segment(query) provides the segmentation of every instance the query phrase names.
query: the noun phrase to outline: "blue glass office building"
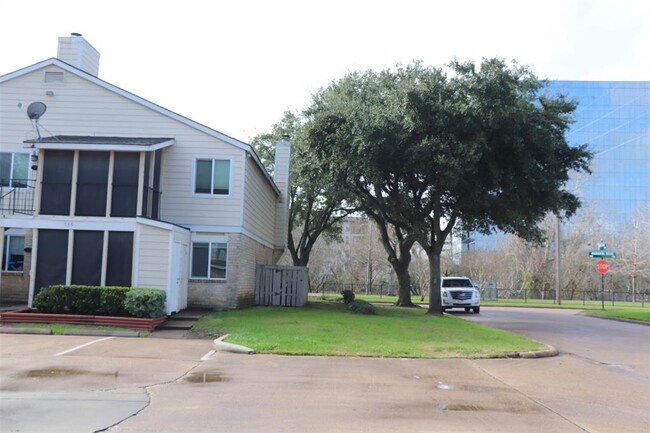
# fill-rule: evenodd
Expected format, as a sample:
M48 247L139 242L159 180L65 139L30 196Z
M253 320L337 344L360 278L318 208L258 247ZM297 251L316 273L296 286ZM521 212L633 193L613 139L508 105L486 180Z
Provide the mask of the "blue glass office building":
M584 207L589 209L597 218L606 220L614 227L627 219L641 206L647 207L650 202L650 82L646 81L551 81L547 90L549 94L560 93L579 102L575 113L575 122L567 133L567 139L570 145L588 144L588 149L595 154L591 164L592 175L588 176L573 176L570 188L582 199Z

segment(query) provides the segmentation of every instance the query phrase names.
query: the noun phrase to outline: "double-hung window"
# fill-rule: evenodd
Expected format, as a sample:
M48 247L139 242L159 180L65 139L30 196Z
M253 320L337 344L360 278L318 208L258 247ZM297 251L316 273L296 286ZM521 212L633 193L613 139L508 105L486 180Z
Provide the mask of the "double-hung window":
M198 194L221 195L228 195L230 191L230 160L224 159L199 158L195 160L194 193Z
M206 279L226 279L227 261L227 243L223 242L192 242L192 249L191 278Z
M29 159L30 155L27 153L16 153L0 152L0 187L24 187L26 186L29 174Z
M2 260L2 271L23 271L25 238L26 237L17 235L4 235L4 246Z

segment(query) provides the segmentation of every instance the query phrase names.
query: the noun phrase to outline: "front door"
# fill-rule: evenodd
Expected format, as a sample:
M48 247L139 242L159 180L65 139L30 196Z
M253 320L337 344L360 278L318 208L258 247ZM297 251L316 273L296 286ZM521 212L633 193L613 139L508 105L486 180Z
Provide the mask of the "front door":
M174 241L172 249L172 254L170 266L170 276L169 291L167 295L168 309L168 314L187 308L187 287L188 261L188 245L177 241Z

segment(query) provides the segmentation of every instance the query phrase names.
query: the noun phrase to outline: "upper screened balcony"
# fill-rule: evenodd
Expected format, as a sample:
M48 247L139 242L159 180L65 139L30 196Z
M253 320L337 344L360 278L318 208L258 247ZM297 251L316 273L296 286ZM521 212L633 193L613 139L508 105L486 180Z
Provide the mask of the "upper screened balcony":
M47 215L95 217L131 217L142 216L160 220L161 193L160 188L162 153L164 148L173 144L173 139L167 138L58 136L25 141L34 146L38 153L34 153L32 167L38 171L36 189L31 188L31 196L18 180L11 180L13 187L3 193L0 205L3 209L9 207L16 213ZM21 204L13 206L12 201ZM32 205L35 199L38 206ZM33 186L26 183L25 187Z

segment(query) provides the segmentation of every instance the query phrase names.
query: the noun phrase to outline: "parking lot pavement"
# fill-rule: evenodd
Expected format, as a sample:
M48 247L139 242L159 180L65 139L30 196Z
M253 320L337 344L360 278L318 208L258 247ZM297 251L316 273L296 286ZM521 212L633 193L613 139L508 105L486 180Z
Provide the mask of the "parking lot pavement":
M156 340L152 339L68 336L16 335L6 334L0 336L0 431L40 432L89 432L105 429L139 412L149 404L148 388L163 383L174 382L202 363L201 359L212 348L211 340Z
M149 404L149 396L145 393L126 393L99 391L87 392L9 392L3 391L0 396L0 431L5 432L61 433L92 432L104 429L139 412Z
M111 433L176 432L378 432L550 432L645 432L650 422L648 402L649 382L613 366L604 366L569 355L543 359L473 360L432 360L250 355L219 353L210 356L211 340L186 340L0 335L0 431L84 432L108 429Z
M384 433L445 431L450 432L480 431L485 432L583 432L580 427L488 374L470 360L431 360L322 357L296 357L265 355L239 355L219 353L181 380L150 389L151 403L142 413L109 430L114 433L153 432L370 432Z

